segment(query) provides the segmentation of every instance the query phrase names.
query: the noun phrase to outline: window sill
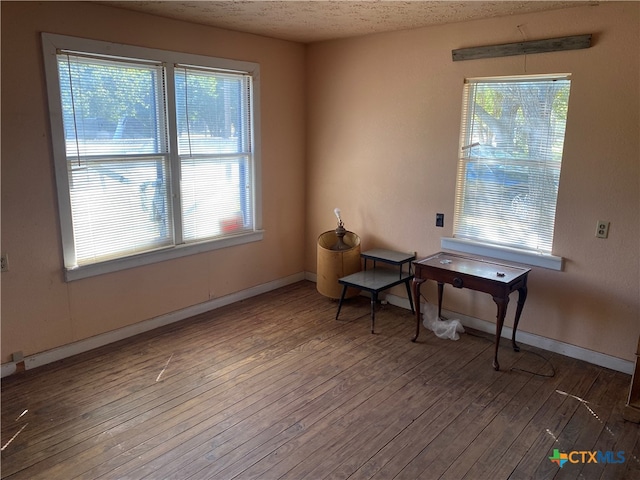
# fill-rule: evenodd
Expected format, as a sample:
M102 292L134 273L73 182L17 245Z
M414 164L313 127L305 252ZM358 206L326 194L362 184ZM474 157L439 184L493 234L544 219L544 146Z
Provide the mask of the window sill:
M138 255L65 270L65 280L68 282L127 269L156 263L191 255L233 246L260 241L263 239L264 230L260 230L252 233L222 238L207 242L179 246Z
M563 257L533 252L506 247L495 246L464 239L441 237L441 247L444 249L499 259L559 271L563 271Z

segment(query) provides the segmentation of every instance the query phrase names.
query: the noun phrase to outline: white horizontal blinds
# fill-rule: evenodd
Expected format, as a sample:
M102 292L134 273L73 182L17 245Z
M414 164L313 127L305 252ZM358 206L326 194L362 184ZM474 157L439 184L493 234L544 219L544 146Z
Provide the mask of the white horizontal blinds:
M253 153L251 147L251 115L250 102L251 76L184 66L177 66L175 70L177 125L181 175L183 239L186 243L195 242L214 237L244 233L253 229Z
M164 106L162 95L162 65L120 60L113 60L61 52L58 58L66 147L68 156L150 154L166 152L166 137L163 118Z
M168 185L168 163L163 91L163 70L161 65L127 60L112 60L60 52L57 57L62 105L73 230L77 266L134 254L172 245L173 238Z
M521 248L550 254L552 248L556 203L564 139L570 83L567 75L554 77L522 77L470 80L465 84L454 227L454 236L493 244Z

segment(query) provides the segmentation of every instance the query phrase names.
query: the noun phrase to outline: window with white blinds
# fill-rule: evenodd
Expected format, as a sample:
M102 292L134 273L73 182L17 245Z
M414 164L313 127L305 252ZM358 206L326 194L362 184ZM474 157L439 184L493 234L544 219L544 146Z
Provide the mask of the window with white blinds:
M510 247L545 254L552 254L556 203L561 168L570 84L569 75L549 75L470 79L465 82L461 131L461 142L455 203L454 237L497 246Z
M258 68L256 64L110 44L43 33L45 57L66 272L72 272L96 265L109 265L90 274L116 270L195 252L260 239L251 235L259 231L259 205L256 198L257 172L255 91Z
M178 150L182 180L182 201L183 241L190 242L213 236L252 230L251 159L251 126L250 119L251 77L247 75L231 74L178 65L175 70L176 102L178 137Z

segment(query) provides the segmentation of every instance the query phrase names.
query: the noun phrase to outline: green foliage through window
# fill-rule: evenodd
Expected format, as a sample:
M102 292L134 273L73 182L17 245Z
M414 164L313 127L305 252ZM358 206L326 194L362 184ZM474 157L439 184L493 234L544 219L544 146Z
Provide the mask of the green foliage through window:
M526 77L519 77L469 80L465 85L454 228L454 236L486 243L519 248L551 254L552 247L556 202L559 183L568 108L570 81L567 76Z

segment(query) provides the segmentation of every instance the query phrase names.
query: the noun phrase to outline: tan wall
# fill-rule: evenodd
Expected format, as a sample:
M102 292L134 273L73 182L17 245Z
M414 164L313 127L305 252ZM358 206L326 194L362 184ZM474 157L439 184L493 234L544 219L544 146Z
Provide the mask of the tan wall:
M640 159L639 120L640 4L632 1L594 6L463 23L314 44L308 50L307 236L306 269L315 271L314 241L320 233L334 227L333 209L340 206L346 227L361 237L363 251L372 247L389 247L425 256L440 250L440 236L451 236L463 82L466 77L551 73L572 73L572 84L553 253L567 259L563 273L535 267L530 275L529 295L519 329L623 359L634 360L640 326L639 297L639 207ZM459 62L451 62L452 49L515 42L524 38L530 40L593 33L592 49ZM445 290L445 308L489 321L495 320L495 306L488 295L450 288ZM594 237L597 220L612 222L608 240ZM435 212L445 213L445 228L435 228ZM429 301L435 301L435 285L423 288ZM507 325L513 316L516 301L510 302Z
M298 44L200 26L83 2L2 2L2 251L9 254L10 271L2 274L2 362L6 362L12 352L19 351L29 355L168 313L303 271L304 193L304 126L300 119L305 116L304 77L305 47ZM40 37L42 31L154 48L258 62L261 66L262 120L263 210L264 241L201 254L69 283L63 281L61 248Z
M2 274L2 362L13 352L36 353L307 270L315 272L317 236L335 226L334 207L341 207L347 228L361 235L363 249L381 245L426 255L439 249L440 237L451 235L462 87L464 77L560 72L574 74L561 183L554 253L567 259L564 273L535 268L530 277L530 293L520 326L522 330L633 361L639 329L639 149L639 3L629 2L458 24L316 44L306 49L302 45L179 22L88 3L2 2L2 251L9 254L11 271ZM259 62L262 79L263 210L265 239L261 242L193 256L69 283L64 283L39 31ZM529 40L593 32L595 45L588 50L452 63L451 49L522 40L518 24ZM494 305L485 295L448 289L444 307L490 321L495 317ZM612 222L608 240L594 238L596 220ZM435 228L435 212L445 212L445 229ZM423 289L432 301L435 287ZM301 119L307 116L307 132Z

